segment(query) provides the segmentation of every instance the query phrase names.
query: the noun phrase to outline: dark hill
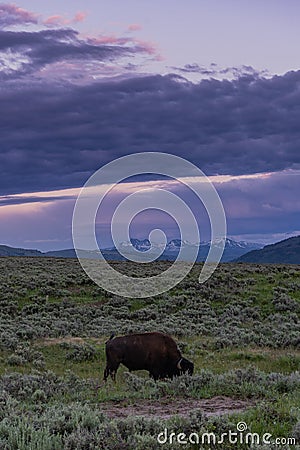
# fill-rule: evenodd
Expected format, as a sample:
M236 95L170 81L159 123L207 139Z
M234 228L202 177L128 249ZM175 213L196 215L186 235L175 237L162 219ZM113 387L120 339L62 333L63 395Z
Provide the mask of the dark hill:
M0 256L44 256L44 254L38 250L31 249L15 248L4 245L0 245Z
M49 251L45 253L43 253L43 256L51 257L64 258L76 258L76 253L74 249L64 249L66 250Z
M263 248L259 250L254 250L247 253L236 259L235 262L265 263L272 263L295 264L300 264L300 236L295 236L297 237L292 237L274 244L268 245Z

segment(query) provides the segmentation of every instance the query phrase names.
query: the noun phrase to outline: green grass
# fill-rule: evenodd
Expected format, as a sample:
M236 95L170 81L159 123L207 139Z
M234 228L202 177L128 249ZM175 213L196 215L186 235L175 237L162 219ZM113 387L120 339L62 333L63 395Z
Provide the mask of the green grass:
M187 357L193 360L195 365L195 375L203 369L211 371L217 374L240 368L245 368L252 366L267 373L277 372L288 374L300 369L300 350L290 349L291 350L247 347L249 348L224 349L216 351L204 350L200 348L201 341L197 341L196 346L194 341L190 339L185 339L186 349L184 353ZM96 354L94 359L86 361L75 361L67 358L67 355L70 350L59 343L49 345L49 341L46 341L45 345L40 341L34 345L34 349L40 352L44 355L46 365L44 369L53 371L58 375L63 375L67 369L73 372L83 379L90 378L97 379L102 381L104 369L106 364L105 357L104 343L107 337L102 337L98 339L83 339L83 343L91 344L96 350ZM8 372L13 369L22 373L28 373L35 367L30 363L20 366L11 366L6 361L10 353L6 351L0 353L0 373ZM122 387L123 374L127 371L126 367L121 365L116 377ZM149 373L143 371L135 372L147 378Z
M105 365L104 344L106 337L102 337L98 340L88 339L83 341L96 347L96 358L90 361L78 362L67 359L69 349L57 343L52 345L43 345L40 340L33 348L43 353L46 364L45 370L51 370L64 379L68 379L70 371L83 380L92 379L92 384L81 390L72 390L59 395L54 395L43 408L47 408L77 404L88 404L90 408L95 408L99 410L104 403L117 404L122 401L122 407L147 399L157 399L166 404L170 404L179 397L186 398L187 395L195 398L206 399L216 396L229 396L229 397L255 400L255 405L245 412L231 415L230 423L246 422L250 431L258 434L271 433L274 437L285 436L291 436L292 430L300 416L299 406L300 402L300 390L287 393L273 390L267 387L262 392L256 382L245 382L237 386L230 383L204 385L199 389L186 391L181 389L179 383L176 388L164 382L157 382L157 389L154 382L147 384L149 377L147 372L143 371L135 372L138 382L138 388L128 385L126 368L121 366L118 371L116 384L110 380L105 384L101 383ZM212 377L218 374L227 374L232 370L252 367L263 372L291 373L299 368L300 356L300 351L294 350L271 350L267 348L252 348L224 349L213 352L201 349L195 350L192 340L185 339L187 354L194 350L195 374L201 374L203 369L212 373ZM1 352L0 369L1 373L8 373L14 371L22 373L30 373L33 366L28 363L23 366L11 367L5 363L9 352ZM31 416L36 408L36 400L31 395L21 403ZM208 425L208 431L214 428L213 423Z
M283 395L271 402L263 401L259 402L257 406L251 409L247 412L243 413L243 418L251 431L257 433L262 436L266 432L270 433L275 437L284 437L291 436L291 424L295 423L299 415L299 400L300 402L299 394L295 399L293 395ZM296 410L298 405L298 411Z
M244 368L250 365L254 365L260 370L267 372L275 372L290 373L300 368L300 351L290 350L287 355L285 350L276 350L248 348L250 349L241 349L217 351L203 355L203 366L207 366L218 373L220 373L225 370L229 370L239 368Z
M167 404L179 398L183 400L228 396L255 401L255 405L245 412L231 417L231 421L245 420L252 432L268 432L276 436L289 436L299 417L300 389L295 384L292 391L279 377L286 375L294 376L300 367L300 352L297 339L299 328L299 309L277 310L272 301L277 291L300 302L300 274L297 266L269 266L221 264L212 278L202 286L197 282L201 265L196 265L184 281L169 292L153 298L141 299L125 299L105 293L88 279L76 261L30 258L0 258L0 310L2 345L0 352L0 375L24 374L24 379L11 381L13 393L7 404L16 402L15 411L8 406L7 414L18 417L24 408L35 421L39 415L54 408L74 407L100 410L104 403L116 404L121 401L129 404L147 399L155 399ZM105 363L104 344L111 332L122 335L136 328L140 331L160 330L170 332L183 349L182 354L195 363L195 385L183 379L154 383L145 370L128 375L126 367L119 368L115 385L110 379L104 386L102 382ZM43 393L30 391L30 384L25 375L39 373L47 388L49 370L61 378L58 383L66 384L66 389L43 400ZM8 363L16 343L25 345L24 340L29 341L29 351L42 353L41 363L45 365L37 371L34 360L16 366ZM88 352L90 344L95 350L94 358L76 361L70 354L85 346ZM260 383L255 371L262 375L273 373L279 380L276 388ZM249 379L243 379L241 383L234 381L235 372L249 370ZM135 266L123 266L128 272L136 270ZM61 337L69 333L73 340ZM176 419L183 427L184 419ZM44 389L42 382L37 391Z
M264 318L271 314L275 312L274 307L271 302L274 288L279 288L287 285L287 290L290 296L296 300L300 300L300 291L299 286L300 282L300 273L296 269L288 273L282 268L278 267L278 272L272 273L272 276L266 276L266 274L256 273L251 273L250 275L244 274L238 275L240 279L245 285L245 289L242 298L247 300L251 298L253 301L253 305L259 307L259 308ZM289 289L289 282L293 282L298 287L295 290ZM249 285L246 283L250 278L255 283Z

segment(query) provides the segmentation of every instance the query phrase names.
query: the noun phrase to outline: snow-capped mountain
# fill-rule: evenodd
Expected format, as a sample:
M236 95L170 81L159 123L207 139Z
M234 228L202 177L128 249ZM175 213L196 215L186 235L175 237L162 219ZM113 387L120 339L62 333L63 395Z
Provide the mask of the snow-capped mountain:
M131 238L130 241L125 241L120 243L119 246L120 250L126 252L130 252L133 248L139 251L143 252L147 251L151 248L151 244L149 240L150 239L146 239L140 240L136 238Z
M259 249L263 247L263 245L256 243L251 243L244 241L235 241L229 238L225 238L225 245L223 255L221 261L225 262L229 262L250 251ZM215 247L219 247L224 244L224 239L217 239L212 242L209 241L205 242L201 242L198 256L197 261L203 261L205 260L210 249L211 245Z
M166 251L171 251L169 252L175 251L179 252L179 251L181 247L185 248L190 247L199 247L199 244L195 243L193 244L185 240L175 239L173 239L167 243L165 252Z
M151 243L150 243L149 239L140 240L138 239L133 238L129 240L131 244L136 250L141 251L147 251L151 247Z
M189 249L193 255L196 246L197 255L197 261L204 261L206 258L210 249L211 245L219 247L224 244L224 239L217 239L212 242L208 241L204 241L200 243L191 243L187 241L178 239L172 239L166 244L165 249L159 259L175 260L181 248L184 248L188 253ZM227 262L237 258L250 251L262 248L264 246L256 243L250 243L243 241L235 241L226 237L224 252L222 257L222 261ZM151 248L151 244L148 238L141 240L134 238L127 242L122 242L120 245L120 250L125 253L129 254L133 247L138 251L145 252ZM162 245L157 244L153 247L161 247ZM111 252L114 249L110 249Z

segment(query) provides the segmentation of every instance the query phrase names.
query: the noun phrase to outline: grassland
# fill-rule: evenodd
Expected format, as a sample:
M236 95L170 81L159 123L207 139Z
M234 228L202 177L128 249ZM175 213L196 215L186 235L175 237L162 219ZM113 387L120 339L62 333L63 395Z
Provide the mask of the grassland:
M269 445L251 448L296 448L300 443L300 319L300 272L298 266L243 264L221 264L211 279L202 286L196 281L200 268L197 264L188 277L171 291L153 298L139 299L127 299L106 293L89 279L75 260L36 258L0 258L0 449L87 449L146 450L188 448L210 448L204 445L158 444L157 435L166 427L175 432L214 432L218 434L236 429L237 422L246 421L249 431L260 434L270 433L275 437L295 437L297 445ZM112 332L119 334L154 330L167 332L176 339L184 355L195 363L195 374L156 383L144 372L128 373L124 367L118 371L116 384L109 382L104 387L102 379L105 362L104 343ZM205 415L201 406L204 399L215 403L217 399L235 402L242 401L248 406L245 410L223 415ZM146 266L121 262L114 264L120 271L141 276L164 270L168 263L161 262ZM248 444L231 444L226 442L214 448L250 448ZM154 414L136 415L146 405ZM159 415L159 405L163 405L168 414ZM178 415L181 403L184 415Z

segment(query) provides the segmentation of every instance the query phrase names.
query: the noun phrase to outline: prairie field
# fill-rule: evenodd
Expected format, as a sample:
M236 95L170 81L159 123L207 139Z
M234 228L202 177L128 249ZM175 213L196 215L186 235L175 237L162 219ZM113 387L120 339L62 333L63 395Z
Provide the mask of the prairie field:
M199 285L200 264L196 264L188 276L170 291L152 298L128 299L107 293L87 277L77 261L72 259L0 257L0 449L8 450L93 449L121 450L194 449L300 448L300 271L297 265L221 264L206 283ZM102 382L105 363L105 342L113 332L117 335L148 331L160 331L170 334L176 341L184 356L195 363L194 376L183 375L169 380L153 381L145 371L130 372L124 367L119 368L115 382ZM225 439L223 443L179 443L177 437L167 438L165 443L158 443L157 436L166 430L176 436L180 433L191 434L215 433L218 437L230 430L237 431L238 422L247 424L247 431L261 436L268 432L272 443L232 443ZM114 267L126 274L145 276L165 270L169 263L165 262L137 265L127 262L113 262ZM275 443L275 438L283 438L280 443Z

